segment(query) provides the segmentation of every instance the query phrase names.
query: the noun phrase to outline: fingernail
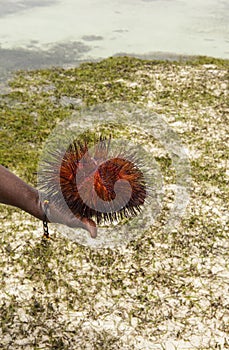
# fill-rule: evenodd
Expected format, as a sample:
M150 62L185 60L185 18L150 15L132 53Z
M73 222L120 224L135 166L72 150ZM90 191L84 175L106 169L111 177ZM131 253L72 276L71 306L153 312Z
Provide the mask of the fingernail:
M91 227L90 225L90 232L91 238L96 238L97 236L97 228L95 227Z

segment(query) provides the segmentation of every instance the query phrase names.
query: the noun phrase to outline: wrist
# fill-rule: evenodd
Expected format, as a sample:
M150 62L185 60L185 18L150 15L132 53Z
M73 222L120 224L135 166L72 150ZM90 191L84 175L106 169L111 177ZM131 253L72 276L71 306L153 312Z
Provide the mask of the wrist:
M30 213L32 214L32 215L40 220L44 221L48 221L47 218L45 211L44 205L40 198L39 193L36 189L35 202L34 211Z

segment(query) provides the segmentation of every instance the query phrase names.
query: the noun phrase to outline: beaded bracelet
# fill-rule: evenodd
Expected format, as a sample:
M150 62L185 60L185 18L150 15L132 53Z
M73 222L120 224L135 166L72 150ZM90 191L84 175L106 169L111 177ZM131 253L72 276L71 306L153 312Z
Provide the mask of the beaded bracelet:
M49 203L49 201L48 200L44 200L43 204L44 212L45 216L44 214L43 227L43 232L44 230L43 238L48 239L50 239L48 228L47 214Z

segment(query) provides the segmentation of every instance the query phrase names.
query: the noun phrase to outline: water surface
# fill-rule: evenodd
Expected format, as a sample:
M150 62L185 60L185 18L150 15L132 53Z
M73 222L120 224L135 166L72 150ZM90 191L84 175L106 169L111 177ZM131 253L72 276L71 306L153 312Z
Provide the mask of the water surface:
M140 55L151 57L159 56L166 57L173 55L205 55L224 58L229 58L229 2L225 0L116 0L109 1L104 0L1 0L0 5L0 73L22 68L34 68L44 66L70 64L75 64L82 60L90 60L102 58L121 53Z

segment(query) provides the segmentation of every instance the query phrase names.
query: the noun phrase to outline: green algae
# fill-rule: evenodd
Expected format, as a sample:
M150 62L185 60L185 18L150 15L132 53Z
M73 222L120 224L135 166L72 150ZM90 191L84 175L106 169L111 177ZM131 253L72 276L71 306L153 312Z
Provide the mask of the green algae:
M184 144L190 150L193 184L190 205L178 231L165 234L161 228L165 222L172 198L169 191L165 195L165 205L157 224L145 233L137 240L130 243L125 251L106 249L99 251L76 245L52 231L54 240L50 242L41 241L42 225L34 219L14 208L1 206L2 227L0 248L2 277L0 282L1 302L0 308L1 322L0 347L4 349L22 349L18 340L27 340L27 349L77 349L76 343L79 349L128 349L135 348L137 337L163 347L168 339L175 342L188 341L192 335L201 338L198 349L227 348L228 321L226 316L228 305L228 287L225 277L228 272L228 225L227 221L228 205L228 133L227 126L228 90L228 75L229 61L203 57L198 57L186 62L152 61L117 56L95 63L85 63L77 68L66 69L56 68L18 73L10 83L11 91L0 97L1 122L0 129L0 162L14 171L25 180L36 186L37 165L44 142L56 125L74 112L95 104L118 101L135 103L141 106L148 105L156 113L163 114ZM167 184L173 183L174 176L170 158L165 154L156 158ZM219 343L219 335L226 338L223 342ZM112 320L117 321L109 329Z
M217 109L226 104L226 98L224 94L217 96L208 86L208 77L202 76L207 70L202 66L215 65L220 72L224 72L228 66L229 61L202 57L183 63L160 61L150 61L124 57L106 59L97 63L84 63L79 68L65 69L58 68L18 73L10 84L12 91L2 96L0 101L1 115L1 133L0 138L1 156L0 160L1 164L11 167L27 180L35 184L35 174L42 144L57 123L70 115L74 109L79 109L81 105L75 106L70 103L66 106L61 106L61 96L81 99L83 105L87 106L100 103L117 101L137 103L146 103L149 99L148 94L150 90L155 95L151 99L156 105L156 112L160 106L160 113L171 114L181 115L182 105L187 104L191 110L197 109L199 105L214 108L217 104ZM201 71L197 80L194 74L190 74L184 81L176 78L181 70L193 66ZM156 87L159 81L160 89ZM156 73L161 77L155 78ZM131 86L131 82L137 85ZM172 75L172 79L168 76Z

